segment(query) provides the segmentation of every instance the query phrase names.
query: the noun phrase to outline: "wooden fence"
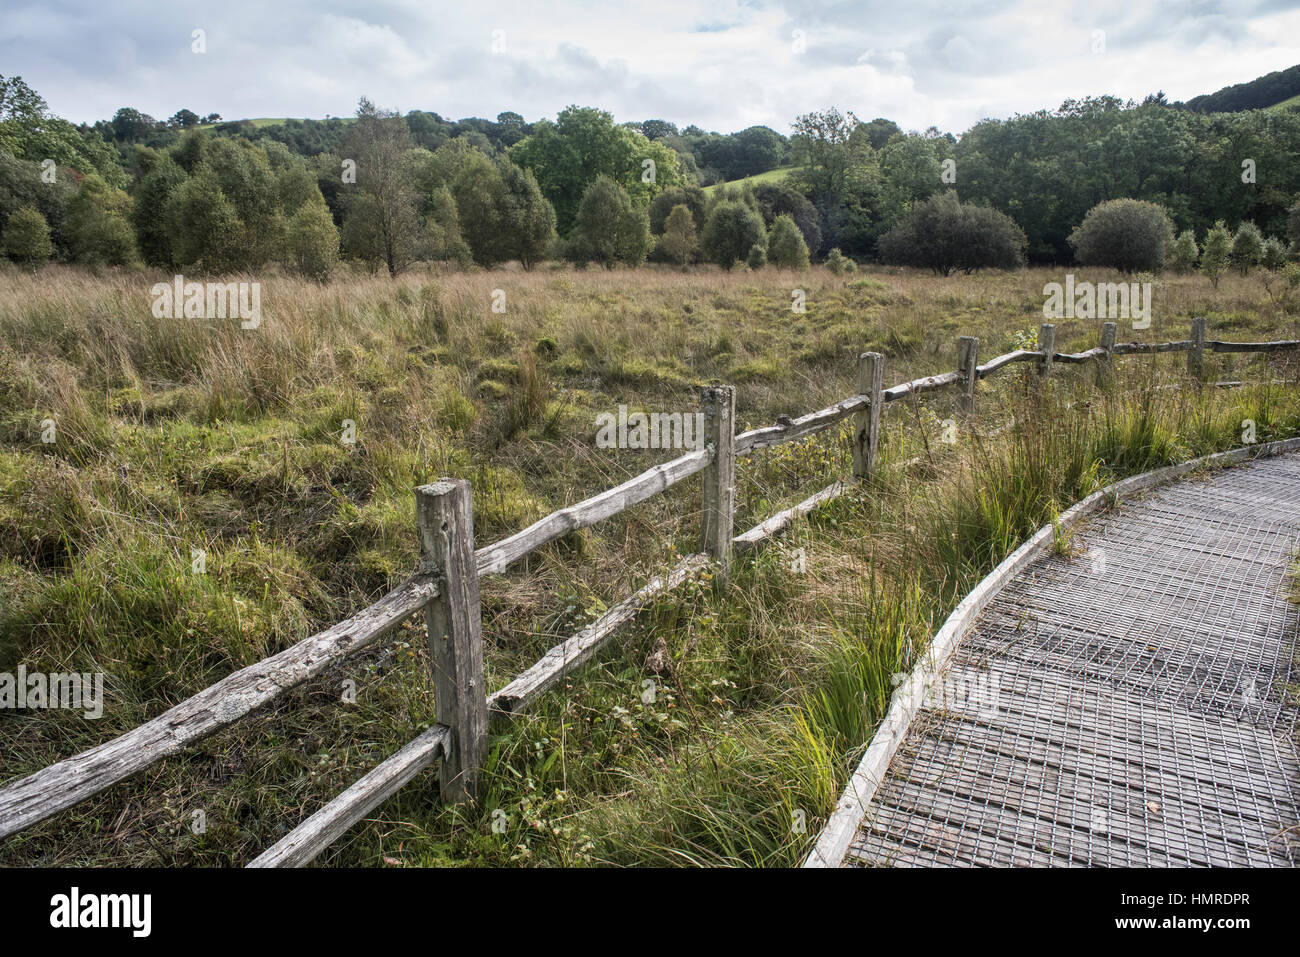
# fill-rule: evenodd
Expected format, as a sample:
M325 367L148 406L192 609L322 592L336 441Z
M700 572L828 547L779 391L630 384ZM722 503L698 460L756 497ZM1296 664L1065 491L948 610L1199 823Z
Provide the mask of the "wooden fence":
M0 840L72 806L230 724L378 640L413 614L424 612L434 681L436 724L389 757L254 860L249 867L303 866L424 769L438 764L442 799L460 802L477 799L489 720L507 721L520 714L570 672L590 659L617 629L653 601L709 567L725 583L732 557L757 547L875 471L881 411L889 402L956 386L960 410L973 412L978 382L1016 363L1031 363L1039 376L1050 376L1054 365L1096 362L1102 377L1111 370L1114 357L1186 351L1189 372L1202 379L1205 352L1265 352L1300 347L1300 340L1236 343L1206 339L1206 320L1197 317L1189 340L1155 344L1116 342L1116 323L1104 323L1100 345L1080 353L1055 353L1055 326L1041 325L1037 350L1017 350L978 364L978 339L960 337L958 369L883 389L883 355L865 352L859 359L856 395L786 423L735 433L735 387L714 385L703 390L704 447L647 470L614 488L550 514L509 538L476 550L473 545L471 488L465 480L445 479L415 489L416 527L421 557L417 572L381 599L347 619L226 678L123 735L0 788ZM703 475L702 548L608 610L497 691L486 694L482 655L479 578L499 572L552 540L615 515L702 471ZM809 437L852 417L853 481L839 481L737 536L733 529L736 460L760 450Z

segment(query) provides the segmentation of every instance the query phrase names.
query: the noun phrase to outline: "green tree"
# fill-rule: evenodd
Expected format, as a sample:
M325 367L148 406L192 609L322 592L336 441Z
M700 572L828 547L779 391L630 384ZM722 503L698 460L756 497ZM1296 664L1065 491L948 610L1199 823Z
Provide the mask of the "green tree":
M1170 251L1168 263L1177 273L1183 274L1188 273L1195 269L1199 252L1193 231L1189 229L1179 234Z
M1083 265L1108 266L1129 273L1139 270L1157 270L1163 265L1169 248L1174 242L1173 224L1167 212L1157 204L1131 199L1117 199L1098 204L1089 211L1080 225L1071 233L1069 241L1075 251L1076 260Z
M135 190L130 216L135 229L138 247L145 262L155 266L173 266L175 261L166 213L167 204L175 192L187 179L185 171L168 156L162 156L157 163L139 182Z
M670 261L684 266L696 252L698 244L695 221L690 208L684 204L678 204L672 208L666 219L661 241L664 254Z
M328 277L339 258L340 238L332 216L318 191L314 198L300 206L288 221L285 237L285 251L287 260L297 272L307 277L322 281Z
M610 114L601 110L571 106L561 112L554 123L544 120L537 122L529 136L509 148L508 155L512 161L534 173L543 194L553 204L560 233L568 237L576 222L578 209L587 188L600 175L616 181L643 209L660 190L683 184L677 154L662 142L652 142L636 131L614 124Z
M648 215L634 206L626 191L610 177L601 175L584 192L578 211L574 230L568 245L569 258L581 262L595 261L609 269L618 261L636 266L644 260L651 244Z
M1286 246L1276 238L1270 238L1263 243L1260 260L1260 264L1269 271L1280 271L1286 263Z
M745 262L749 269L756 271L766 266L768 261L767 251L763 245L756 243L751 248L745 260Z
M414 146L408 126L397 112L381 110L364 97L360 101L356 119L342 148L344 158L355 162L356 183L346 185L344 244L348 252L373 264L378 258L393 277L419 258L424 238L419 210L421 201L410 156Z
M886 262L928 268L941 275L948 275L957 269L970 273L982 268L1016 268L1023 263L1026 240L1024 233L1008 216L987 207L961 204L953 192L945 190L914 206L879 242L881 254Z
M1223 272L1228 268L1232 248L1233 238L1223 221L1219 220L1208 232L1202 246L1199 271L1211 281L1213 288L1217 289Z
M1251 267L1259 262L1263 251L1263 237L1253 222L1243 221L1239 226L1233 238L1230 254L1230 262L1244 277Z
M802 235L793 218L788 215L781 215L775 219L769 232L767 246L767 258L775 267L793 269L806 269L809 265L809 251Z
M667 219L677 205L685 205L689 209L694 223L701 223L705 219L707 200L703 190L696 186L668 187L653 198L649 208L650 227L653 235L661 235L665 232Z
M741 201L728 199L714 205L707 218L701 239L701 248L706 259L729 270L738 261L744 261L753 245L766 245L766 233L761 215L751 206Z
M49 227L41 213L33 207L24 207L11 214L0 239L6 255L15 262L33 267L49 260L53 253Z
M501 198L501 216L507 250L511 257L518 260L525 270L531 270L535 264L543 260L556 238L556 215L553 207L543 195L534 174L503 158L499 164L503 192Z
M91 173L84 178L78 191L68 202L65 225L69 248L74 260L79 263L99 265L127 265L137 261L135 238L128 219L132 202L125 192L109 187L99 175Z
M177 265L217 273L238 269L244 263L244 253L240 246L242 227L233 204L225 197L215 175L205 168L178 187L167 202L165 217L171 241L172 256Z

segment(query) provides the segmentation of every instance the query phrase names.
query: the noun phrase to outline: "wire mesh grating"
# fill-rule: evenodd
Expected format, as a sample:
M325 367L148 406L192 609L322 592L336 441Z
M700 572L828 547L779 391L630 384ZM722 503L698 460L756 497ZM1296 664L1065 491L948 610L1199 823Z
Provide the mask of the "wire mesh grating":
M1300 538L1300 456L1283 456L1164 487L1102 516L1076 533L1076 555L1044 555L1009 584L971 627L902 744L844 862L851 865L973 866L1292 866L1300 855L1300 756L1296 740L1300 672L1296 636L1300 616L1285 595L1285 574Z

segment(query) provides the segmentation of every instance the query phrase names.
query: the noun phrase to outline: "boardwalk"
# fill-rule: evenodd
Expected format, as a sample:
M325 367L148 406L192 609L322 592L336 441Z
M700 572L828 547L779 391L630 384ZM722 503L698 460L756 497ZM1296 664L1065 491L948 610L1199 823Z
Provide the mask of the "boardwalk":
M1296 743L1300 672L1296 608L1284 596L1284 573L1300 541L1300 455L1291 454L1156 488L1074 531L1074 557L1047 554L1028 565L990 602L957 646L944 678L932 684L843 855L824 864L917 866L1293 866L1300 858L1300 762Z

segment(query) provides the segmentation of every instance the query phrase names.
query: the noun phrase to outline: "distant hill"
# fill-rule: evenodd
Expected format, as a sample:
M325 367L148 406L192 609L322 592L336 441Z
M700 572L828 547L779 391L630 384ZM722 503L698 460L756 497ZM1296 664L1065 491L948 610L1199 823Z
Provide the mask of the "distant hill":
M1293 107L1300 103L1300 64L1287 69L1271 73L1251 81L1226 87L1215 92L1195 97L1182 104L1187 109L1201 113L1218 112L1233 112L1274 107Z

